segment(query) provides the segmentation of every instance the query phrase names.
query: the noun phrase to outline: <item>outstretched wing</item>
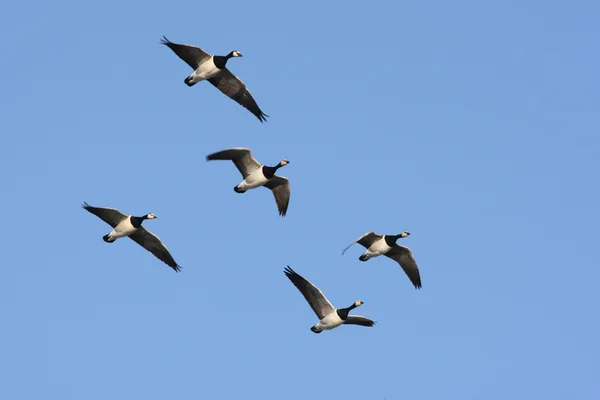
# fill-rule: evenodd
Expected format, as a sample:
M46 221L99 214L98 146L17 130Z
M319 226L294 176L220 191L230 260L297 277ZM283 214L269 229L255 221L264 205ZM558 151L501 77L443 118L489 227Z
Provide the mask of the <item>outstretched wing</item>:
M164 35L162 40L161 38L161 43L165 45L171 49L175 54L189 65L192 69L196 70L200 64L201 64L212 56L198 47L184 44L179 44L169 41Z
M374 233L373 231L369 231L371 232L366 233L346 247L343 251L342 254L344 254L346 250L352 246L353 244L358 243L368 249L374 242L382 238L384 236Z
M208 81L223 93L251 112L254 115L262 122L266 120L267 115L262 112L250 92L246 87L242 80L237 77L226 68L223 68L220 73L213 77L208 79Z
M389 251L384 255L396 261L402 268L417 290L422 287L420 275L418 267L410 249L407 247L399 245L396 245Z
M245 179L250 173L262 167L262 166L253 156L250 149L246 148L232 148L210 154L206 158L208 161L213 160L231 160Z
M82 207L91 213L95 215L114 228L123 220L128 217L116 209L112 208L105 208L95 207L91 206L84 202Z
M375 325L374 321L363 316L355 315L349 315L344 323L347 324L357 325L371 327Z
M272 190L279 212L279 215L284 216L286 215L289 203L290 197L290 187L289 180L285 177L275 175L272 179L267 182L264 186Z
M172 268L177 272L179 272L181 268L175 261L164 244L158 237L147 230L142 226L128 237L146 249L163 262Z
M284 270L284 273L303 295L319 319L323 319L327 315L335 311L335 309L332 305L318 288L287 266Z

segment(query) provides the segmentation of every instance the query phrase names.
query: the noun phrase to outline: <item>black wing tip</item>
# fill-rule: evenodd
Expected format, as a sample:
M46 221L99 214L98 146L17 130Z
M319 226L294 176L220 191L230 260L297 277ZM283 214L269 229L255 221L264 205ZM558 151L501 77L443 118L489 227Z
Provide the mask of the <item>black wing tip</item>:
M259 120L261 123L266 122L267 122L267 117L271 117L270 116L259 110L258 111L255 115Z
M171 268L176 272L180 272L182 268L182 267L177 264L173 265L170 265Z
M169 46L167 45L174 43L172 42L163 35L163 37L160 41L160 43Z
M289 265L284 268L284 273L289 277L293 276L297 276L298 275Z
M94 208L87 203L88 202L83 202L82 207L83 208L89 211L92 208Z

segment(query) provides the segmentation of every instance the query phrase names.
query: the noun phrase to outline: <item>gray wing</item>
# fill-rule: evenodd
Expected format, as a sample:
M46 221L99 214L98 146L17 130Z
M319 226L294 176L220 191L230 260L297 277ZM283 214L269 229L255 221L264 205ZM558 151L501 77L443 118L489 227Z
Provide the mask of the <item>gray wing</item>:
M371 327L375 325L374 321L365 317L357 315L350 315L346 318L345 324L350 324L364 326Z
M175 261L166 247L158 237L147 230L142 226L128 237L146 249L159 259L172 268L177 272L179 272L181 268Z
M264 186L272 190L279 212L279 215L284 216L286 215L289 203L290 197L290 187L289 180L285 177L275 175L272 179L267 182Z
M374 242L382 238L384 236L374 233L373 231L369 231L371 232L366 233L346 247L343 251L342 254L344 254L347 249L350 248L353 244L358 243L368 249Z
M114 208L107 208L93 207L84 202L83 208L89 212L95 215L114 228L118 225L118 223L128 217Z
M164 36L162 40L161 38L161 43L165 45L171 49L175 54L189 65L192 69L196 70L200 64L212 56L201 49L195 46L174 43L170 41Z
M410 249L404 246L396 245L389 251L385 255L399 263L402 268L417 290L422 287L420 275L418 267Z
M253 156L250 149L246 148L232 148L211 154L206 157L207 161L214 160L231 160L245 179L250 173L262 167L262 166Z
M322 319L327 315L335 311L335 309L319 289L303 277L299 275L288 266L284 269L284 273L303 295L320 320Z
M254 115L262 122L266 120L267 115L262 112L250 92L246 87L242 80L237 77L226 68L224 67L220 73L213 77L208 79L208 81L223 93L251 112Z

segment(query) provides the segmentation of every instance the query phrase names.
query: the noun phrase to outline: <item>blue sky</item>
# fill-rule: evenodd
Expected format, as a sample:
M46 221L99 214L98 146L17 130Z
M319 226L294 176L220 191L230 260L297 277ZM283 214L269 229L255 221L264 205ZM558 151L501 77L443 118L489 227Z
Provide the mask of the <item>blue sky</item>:
M598 256L600 61L598 54L600 4L590 1L422 2L196 2L110 1L95 4L71 1L6 3L0 16L0 88L2 251L0 358L0 398L24 400L171 399L487 399L597 399L600 394ZM173 42L195 44L216 55L239 49L245 57L230 61L229 68L242 78L270 120L264 124L207 83L188 88L182 81L192 70L159 41L164 34ZM265 189L238 195L231 189L242 179L231 162L205 162L206 154L230 147L250 147L261 162L274 165L284 157L292 162L280 171L291 180L292 195L287 217L279 218L272 195ZM139 215L151 212L159 217L144 224L164 241L184 270L177 274L129 239L106 245L101 239L111 228L80 207L83 201ZM282 271L287 264L320 287L335 305L346 306L361 298L360 313L377 321L375 328L346 326L317 335L309 331L317 317ZM381 233L412 232L401 243L411 248L420 267L423 289L416 291L396 263L382 258L360 263L360 245L340 254L349 243L371 229Z

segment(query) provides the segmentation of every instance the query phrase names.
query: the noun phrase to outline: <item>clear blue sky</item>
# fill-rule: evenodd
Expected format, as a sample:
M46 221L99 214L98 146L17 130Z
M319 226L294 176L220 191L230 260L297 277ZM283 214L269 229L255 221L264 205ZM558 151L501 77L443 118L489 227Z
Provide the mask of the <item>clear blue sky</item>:
M0 93L2 248L0 359L0 398L9 400L204 399L413 399L598 399L600 395L598 208L600 73L600 6L597 1L322 2L239 1L210 3L138 1L126 2L6 2L0 15ZM216 55L239 49L245 57L230 61L230 69L243 79L270 120L264 124L207 83L188 88L182 81L192 70L159 41L163 34L175 42L197 45ZM242 179L231 162L205 162L206 154L230 147L250 147L260 161L273 165L285 157L292 162L280 171L291 180L292 194L287 218L279 218L271 193L265 189L238 195L231 189ZM183 268L179 275L129 239L106 245L101 239L111 228L80 207L83 201L139 215L151 212L159 217L144 224L164 241ZM309 330L317 318L283 271L287 264L320 287L335 305L346 306L361 298L360 313L377 321L375 328L344 326L317 336ZM382 257L362 264L360 245L340 254L349 243L369 230L385 233L412 232L402 243L412 249L421 270L423 289L416 291L396 263Z

